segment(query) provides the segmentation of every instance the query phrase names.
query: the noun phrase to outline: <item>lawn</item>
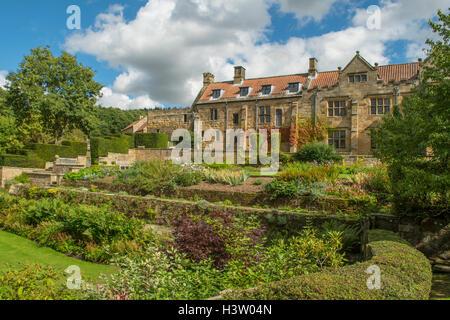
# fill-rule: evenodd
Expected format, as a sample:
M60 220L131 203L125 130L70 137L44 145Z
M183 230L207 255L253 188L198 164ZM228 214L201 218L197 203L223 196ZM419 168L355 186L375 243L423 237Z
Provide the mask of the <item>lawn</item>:
M79 267L81 271L82 278L86 280L92 280L97 279L100 274L110 274L119 270L116 267L107 265L96 264L83 261L69 257L52 249L40 246L36 243L32 241L4 231L0 231L0 272L5 271L9 268L23 264L37 264L48 265L52 267L57 271L64 272L65 269L70 266L75 265Z

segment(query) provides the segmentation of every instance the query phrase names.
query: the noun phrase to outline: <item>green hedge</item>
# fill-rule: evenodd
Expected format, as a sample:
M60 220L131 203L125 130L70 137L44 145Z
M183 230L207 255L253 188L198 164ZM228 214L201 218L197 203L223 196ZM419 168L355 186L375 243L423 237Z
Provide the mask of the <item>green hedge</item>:
M220 298L226 299L275 300L358 300L406 299L417 300L428 299L431 289L432 273L430 263L426 257L392 232L391 231L369 231L369 246L372 252L372 259L362 262L336 269L328 269L323 272L300 276L285 280L262 285L252 289L231 292ZM377 265L381 270L381 290L368 290L366 282L370 275L366 273L367 267Z
M159 133L136 133L134 136L134 144L135 148L142 146L144 146L147 148L167 148L168 146L168 139L169 141L168 135Z
M87 143L83 142L69 141L63 141L62 144L63 146L67 146L71 147L75 154L80 155L86 155L87 151Z
M88 145L84 144L86 146L84 149L81 144L79 145L63 145L41 144L29 144L26 148L31 150L36 153L38 157L46 161L54 161L56 155L62 158L75 158L80 155L86 155L87 146Z
M27 155L9 155L11 154L0 155L0 166L16 167L25 168L45 168L45 160L41 159L36 153L32 152L27 152Z
M131 149L134 147L134 143L133 136L127 135L115 135L117 136L99 137L93 137L91 140L91 156L93 163L97 163L99 157L106 157L108 154L108 152L116 153L120 153L127 154L129 149Z

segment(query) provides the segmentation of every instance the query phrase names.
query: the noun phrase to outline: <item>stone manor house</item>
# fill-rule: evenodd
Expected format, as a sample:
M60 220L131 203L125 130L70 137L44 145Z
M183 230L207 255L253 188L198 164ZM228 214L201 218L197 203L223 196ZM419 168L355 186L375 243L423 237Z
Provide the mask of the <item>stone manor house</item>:
M330 129L328 136L328 143L334 146L339 153L353 155L370 155L372 149L377 147L371 142L370 129L375 126L385 114L391 113L395 104L399 104L405 96L411 94L411 89L417 85L423 63L420 58L418 62L381 66L376 63L372 65L357 52L345 68L339 67L336 71L318 72L318 60L311 57L308 72L281 76L246 79L246 69L240 66L235 67L234 80L215 83L215 76L208 72L203 74L203 86L191 107L182 109L150 110L148 116L129 125L123 132L159 132L171 135L174 129L182 128L193 130L194 120L202 120L203 131L211 128L220 130L224 134L227 129L280 129L281 137L281 150L285 152L297 152L297 147L291 138L297 134L297 123L310 119L314 121L325 121Z

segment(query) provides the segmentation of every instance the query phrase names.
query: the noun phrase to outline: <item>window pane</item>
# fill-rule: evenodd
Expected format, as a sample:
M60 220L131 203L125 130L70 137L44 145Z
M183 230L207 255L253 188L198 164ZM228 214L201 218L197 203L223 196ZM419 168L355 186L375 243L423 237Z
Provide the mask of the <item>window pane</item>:
M390 106L385 106L385 114L389 114L390 112Z
M383 106L381 105L382 106L378 106L378 114L383 114Z
M346 114L346 109L345 108L341 108L341 116L345 116Z
M333 108L331 108L333 107L329 108L329 116L332 117L333 115Z
M371 109L371 114L374 115L376 114L376 106L372 106Z
M387 106L391 105L390 104L390 99L385 99L384 101L384 105Z
M344 101L341 102L341 107L346 107L346 102Z
M345 139L345 131L340 131L340 135L341 139Z
M270 115L270 107L266 107L266 114Z
M361 77L361 81L364 82L368 81L367 80L367 76L366 75L362 75Z
M329 107L333 108L331 107L333 107L333 102L331 100L329 103Z
M356 82L360 82L360 77L358 74L356 77L355 75L355 80Z
M265 119L264 115L261 115L260 118L260 123L264 123L264 117Z
M329 139L333 139L333 132L329 132L329 137L328 135Z
M376 99L371 99L371 106L376 106Z
M382 106L383 104L383 99L378 99L378 106Z
M339 147L339 140L335 140L334 142L334 146L337 150Z
M334 109L334 112L335 116L339 116L339 108L338 107Z
M354 81L354 76L350 76L349 79L349 80L352 84Z
M339 139L339 131L335 131L334 134L334 139L337 140Z

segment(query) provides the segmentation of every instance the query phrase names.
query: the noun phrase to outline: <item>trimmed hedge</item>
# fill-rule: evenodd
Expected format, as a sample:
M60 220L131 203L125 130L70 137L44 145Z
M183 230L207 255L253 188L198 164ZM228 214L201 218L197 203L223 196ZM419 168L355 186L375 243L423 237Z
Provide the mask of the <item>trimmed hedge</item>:
M83 142L69 141L63 141L62 144L63 146L67 146L71 147L75 154L78 155L86 155L87 151L87 143Z
M67 145L63 145L41 144L31 144L26 147L31 150L37 154L39 158L50 162L55 160L56 154L62 158L75 158L80 155L86 155L87 144L84 150L81 146Z
M28 151L26 155L9 155L11 154L0 155L0 166L16 167L23 168L45 168L45 160L41 159L36 153Z
M129 149L131 149L134 147L134 143L133 136L127 135L116 135L118 136L98 137L93 137L90 142L91 142L91 156L93 163L97 163L99 157L106 157L108 154L108 152L114 153L118 153L127 154Z
M360 300L408 299L415 300L428 299L431 291L432 272L430 263L426 257L395 234L389 231L371 230L369 234L369 247L372 253L372 259L337 269L328 269L323 272L300 276L285 280L262 285L252 289L229 292L219 298L239 300ZM381 270L381 290L369 290L366 283L370 275L366 273L367 267L377 265Z
M169 141L168 135L160 133L136 133L134 136L134 144L135 148L137 148L141 146L145 146L147 148L167 148L168 146L168 139Z

